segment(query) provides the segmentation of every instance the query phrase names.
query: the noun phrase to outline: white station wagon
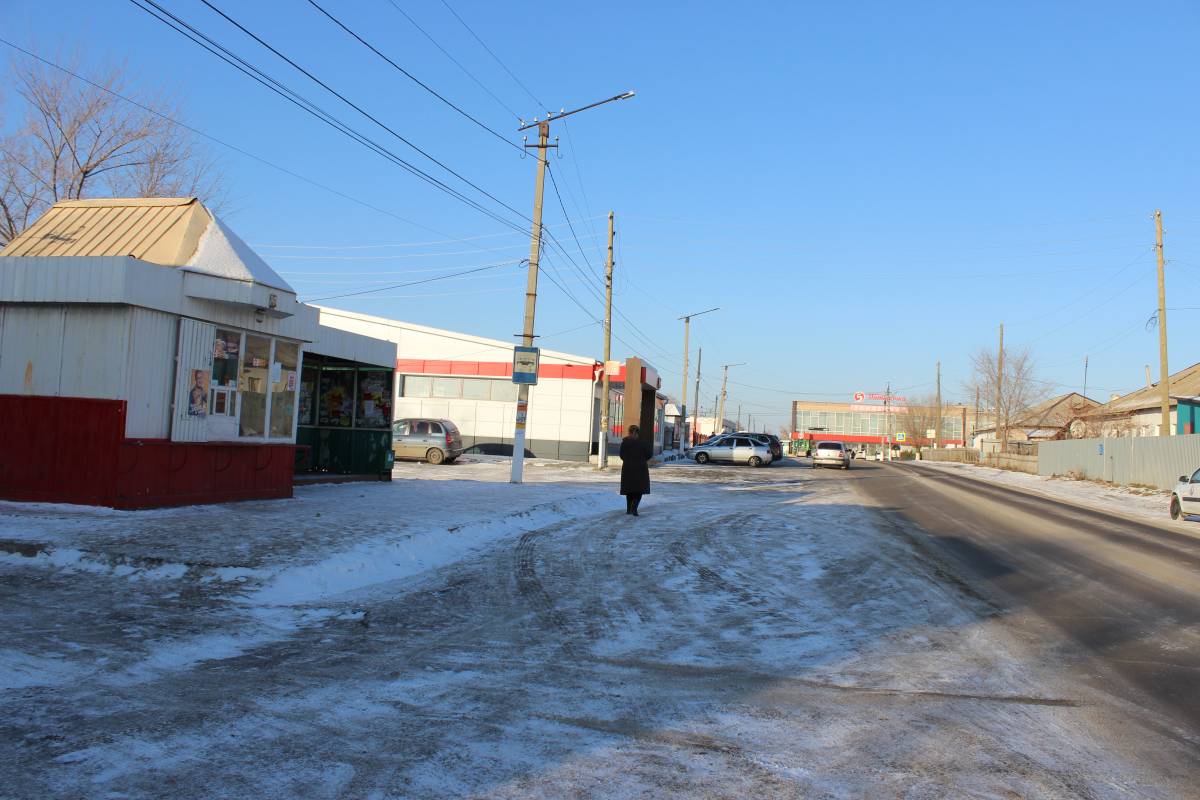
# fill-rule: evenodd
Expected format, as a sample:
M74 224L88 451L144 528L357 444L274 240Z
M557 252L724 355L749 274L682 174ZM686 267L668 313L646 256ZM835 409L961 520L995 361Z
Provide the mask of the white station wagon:
M1192 514L1200 514L1200 468L1190 476L1180 476L1178 482L1173 490L1170 505L1170 515L1172 519L1178 520Z

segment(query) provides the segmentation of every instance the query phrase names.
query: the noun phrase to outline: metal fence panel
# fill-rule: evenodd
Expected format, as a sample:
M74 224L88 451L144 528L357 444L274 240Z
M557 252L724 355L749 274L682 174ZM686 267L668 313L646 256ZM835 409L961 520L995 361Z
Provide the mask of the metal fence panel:
M1042 476L1076 474L1086 479L1102 480L1124 485L1137 484L1152 486L1163 490L1173 488L1178 476L1191 473L1200 467L1200 434L1165 437L1132 437L1084 439L1040 443L1037 472Z

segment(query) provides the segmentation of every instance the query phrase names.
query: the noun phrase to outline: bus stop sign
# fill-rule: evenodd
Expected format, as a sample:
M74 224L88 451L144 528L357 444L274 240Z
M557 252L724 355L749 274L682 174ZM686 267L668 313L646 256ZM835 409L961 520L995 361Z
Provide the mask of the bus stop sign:
M512 383L517 384L536 385L540 360L540 349L536 347L516 346L514 350L512 373Z

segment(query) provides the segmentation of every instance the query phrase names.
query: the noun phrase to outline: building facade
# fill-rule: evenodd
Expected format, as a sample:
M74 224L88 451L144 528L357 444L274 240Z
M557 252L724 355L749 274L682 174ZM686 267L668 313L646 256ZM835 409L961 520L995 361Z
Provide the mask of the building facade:
M794 401L792 405L793 420L792 427L794 439L811 441L822 440L843 442L873 454L888 441L899 446L925 446L931 443L926 430L910 431L912 417L906 404L838 403L814 401ZM943 446L957 447L964 445L964 429L970 435L975 411L965 405L947 404L942 407L941 438ZM931 420L935 414L934 409L924 409L925 417Z

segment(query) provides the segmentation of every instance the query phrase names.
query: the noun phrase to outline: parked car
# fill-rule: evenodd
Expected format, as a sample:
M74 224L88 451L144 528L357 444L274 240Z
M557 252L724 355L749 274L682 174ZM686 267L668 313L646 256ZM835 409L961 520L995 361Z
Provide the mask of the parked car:
M710 440L685 452L699 464L705 464L711 462L726 462L736 464L746 464L757 467L769 464L773 458L768 445L744 435L732 434Z
M1170 504L1170 515L1172 519L1178 520L1192 514L1200 514L1200 468L1189 477L1185 475L1179 477L1177 485L1173 489Z
M848 450L842 442L822 441L816 444L813 457L813 467L832 466L848 470L850 466L850 458Z
M765 433L757 433L743 432L739 431L736 435L743 436L747 436L768 445L772 455L772 463L779 461L783 458L783 450L781 441L778 436Z
M432 419L410 418L396 421L393 425L393 451L396 459L423 460L433 464L452 463L462 454L463 450L461 434L453 422L443 419Z

